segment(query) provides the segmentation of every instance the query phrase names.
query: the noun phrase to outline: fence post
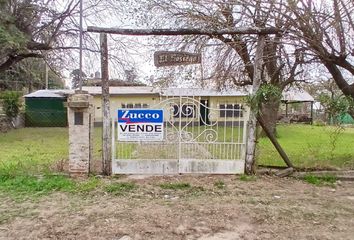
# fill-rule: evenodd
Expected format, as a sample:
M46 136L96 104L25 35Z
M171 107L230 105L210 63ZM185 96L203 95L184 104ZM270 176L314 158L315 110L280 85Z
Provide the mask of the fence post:
M112 170L113 168L113 161L115 160L116 156L116 147L115 143L116 139L115 130L116 132L115 127L115 117L112 117Z
M93 119L93 97L86 92L80 91L76 91L75 94L69 96L68 101L68 112L69 134L69 171L71 176L87 176L90 170L90 163L92 156L92 133L93 127L92 123Z

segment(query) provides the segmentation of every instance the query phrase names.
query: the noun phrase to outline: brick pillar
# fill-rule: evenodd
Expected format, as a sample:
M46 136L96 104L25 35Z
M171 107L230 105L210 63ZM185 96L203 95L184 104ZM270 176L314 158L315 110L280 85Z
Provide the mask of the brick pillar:
M70 175L75 176L87 176L90 170L90 162L92 155L92 149L93 143L92 141L93 131L94 111L92 102L94 98L86 92L82 91L76 91L75 94L68 96L68 111L69 139L69 171Z

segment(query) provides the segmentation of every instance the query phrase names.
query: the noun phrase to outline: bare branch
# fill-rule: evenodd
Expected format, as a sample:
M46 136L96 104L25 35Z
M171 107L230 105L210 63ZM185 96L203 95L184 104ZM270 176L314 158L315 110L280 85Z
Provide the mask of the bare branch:
M0 72L4 71L10 67L14 64L26 58L32 57L35 58L43 58L43 55L36 53L22 53L24 54L10 55L5 62L0 65Z

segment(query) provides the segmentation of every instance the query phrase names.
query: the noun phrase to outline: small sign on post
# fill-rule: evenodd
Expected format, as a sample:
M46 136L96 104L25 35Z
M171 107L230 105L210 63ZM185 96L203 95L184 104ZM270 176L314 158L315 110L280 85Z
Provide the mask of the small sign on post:
M201 54L197 53L180 52L172 51L158 51L154 53L154 63L156 67L173 66L179 65L200 64L201 62Z
M159 109L118 109L118 141L163 141L163 110Z

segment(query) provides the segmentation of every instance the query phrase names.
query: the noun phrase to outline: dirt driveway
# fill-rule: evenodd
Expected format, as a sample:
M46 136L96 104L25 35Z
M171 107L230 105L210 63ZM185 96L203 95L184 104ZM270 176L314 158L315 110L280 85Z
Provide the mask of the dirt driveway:
M354 239L354 184L350 182L343 182L334 186L314 186L295 179L282 179L264 176L251 181L242 181L237 176L180 176L176 177L154 177L142 179L123 178L109 181L133 181L139 187L123 195L116 196L100 190L87 194L54 193L36 200L15 201L2 193L0 197L0 239L145 239L198 239L203 240L262 239ZM183 189L162 189L161 184L169 182L189 183L190 187Z

